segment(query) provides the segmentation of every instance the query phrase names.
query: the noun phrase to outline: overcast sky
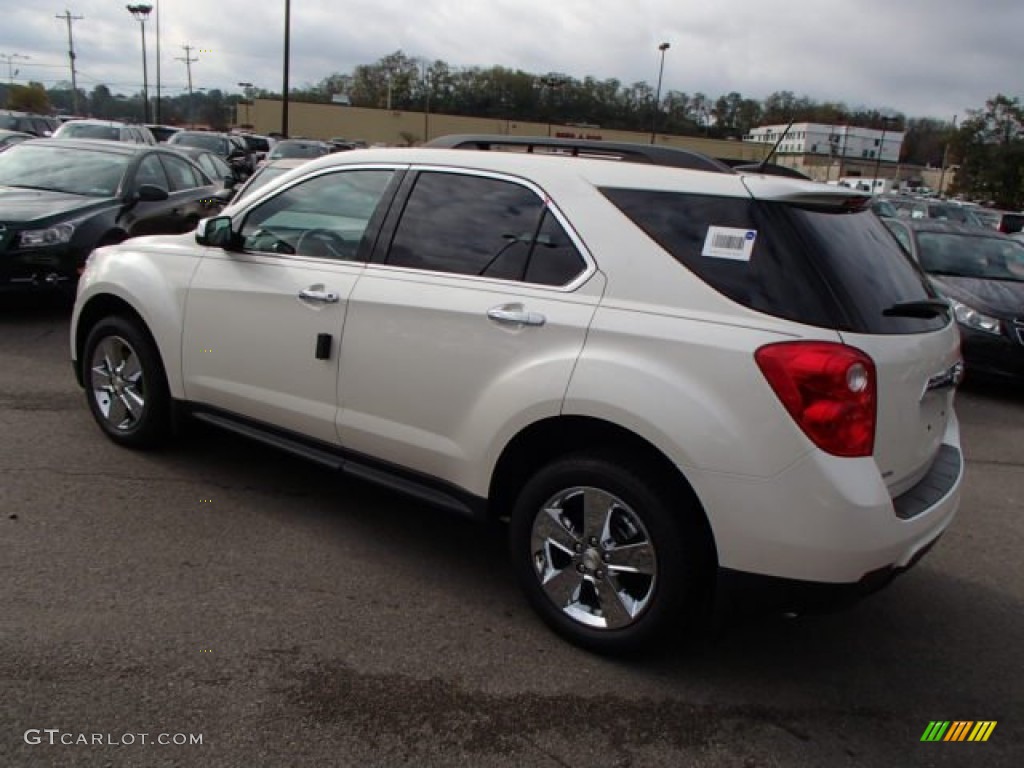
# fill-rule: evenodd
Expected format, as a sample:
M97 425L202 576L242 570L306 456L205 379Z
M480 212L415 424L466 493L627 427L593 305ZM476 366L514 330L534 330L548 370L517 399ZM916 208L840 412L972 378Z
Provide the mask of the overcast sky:
M657 81L660 42L668 42L662 91L702 92L713 98L733 90L758 100L779 89L820 100L844 101L851 107L892 108L913 117L951 118L977 108L996 93L1021 96L1024 67L1024 0L491 0L291 0L291 86L311 84L334 72L346 73L396 50L459 67L496 65L538 74L556 71L576 77L617 78L625 84ZM12 60L16 83L34 79L49 84L69 79L66 23L55 16L67 9L84 19L73 22L80 88L107 83L115 93L141 90L141 32L122 2L111 0L71 0L68 5L0 0L0 77L8 78L7 54L29 56ZM285 0L161 0L161 80L166 94L178 94L187 86L182 44L194 45L193 85L235 91L240 80L280 92ZM151 96L155 81L155 11L146 26Z

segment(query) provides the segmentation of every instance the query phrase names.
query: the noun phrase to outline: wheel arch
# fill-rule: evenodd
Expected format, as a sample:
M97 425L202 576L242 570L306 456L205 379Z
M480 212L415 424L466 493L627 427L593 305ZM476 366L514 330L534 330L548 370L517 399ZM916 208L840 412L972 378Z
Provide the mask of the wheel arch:
M684 500L695 511L709 546L708 555L716 566L718 561L714 535L706 512L693 487L680 469L658 448L638 434L611 422L589 416L570 415L552 417L535 422L524 428L509 441L496 462L490 481L488 513L493 519L506 518L510 513L518 491L530 476L546 464L559 457L575 453L588 452L630 463L645 473L650 473L673 494Z
M92 296L78 314L74 338L75 364L75 374L80 386L84 386L84 349L87 338L94 327L104 318L115 315L124 317L134 322L142 333L146 335L156 351L165 379L167 378L167 367L162 350L143 316L126 300L113 294L106 293Z

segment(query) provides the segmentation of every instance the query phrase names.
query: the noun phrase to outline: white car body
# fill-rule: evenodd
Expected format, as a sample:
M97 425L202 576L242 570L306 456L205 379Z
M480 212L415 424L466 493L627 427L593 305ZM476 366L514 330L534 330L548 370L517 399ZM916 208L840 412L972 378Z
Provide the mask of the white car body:
M430 478L487 504L501 457L515 437L541 421L576 417L613 424L656 448L690 484L711 529L720 570L818 583L854 584L876 571L905 568L949 526L959 504L963 462L942 496L908 520L894 515L894 499L920 482L943 445L960 454L952 388L929 390L929 380L956 367L960 355L955 323L913 337L842 332L764 314L725 297L673 259L609 203L600 188L638 188L771 201L849 195L849 191L785 179L699 172L579 158L570 159L428 148L354 151L310 161L224 211L236 220L298 181L339 168L451 171L513 181L542 195L587 263L584 271L568 285L555 287L373 263L236 251L197 244L195 235L141 238L94 252L81 281L72 323L72 358L82 355L81 321L92 301L113 296L133 311L153 336L174 400L227 413ZM850 459L821 451L797 426L755 363L754 353L765 344L813 339L849 345L867 354L877 366L878 412L873 455ZM509 326L487 320L495 307L538 314L544 325ZM331 358L317 360L311 353L311 338L330 328ZM296 298L303 289L333 294L337 301L311 304Z

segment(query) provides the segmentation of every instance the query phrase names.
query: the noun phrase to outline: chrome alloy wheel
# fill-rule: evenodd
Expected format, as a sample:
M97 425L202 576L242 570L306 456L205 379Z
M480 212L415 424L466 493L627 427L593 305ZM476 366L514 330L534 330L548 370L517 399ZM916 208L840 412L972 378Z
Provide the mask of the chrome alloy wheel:
M641 520L632 508L616 496L598 488L586 486L563 490L550 499L534 517L531 535L531 549L534 571L547 598L567 616L587 626L599 629L622 629L634 623L647 607L653 596L657 579L657 559L652 540Z
M112 335L102 339L93 352L90 369L90 388L99 412L110 427L121 432L133 430L146 413L145 385L141 363L135 349L122 336Z

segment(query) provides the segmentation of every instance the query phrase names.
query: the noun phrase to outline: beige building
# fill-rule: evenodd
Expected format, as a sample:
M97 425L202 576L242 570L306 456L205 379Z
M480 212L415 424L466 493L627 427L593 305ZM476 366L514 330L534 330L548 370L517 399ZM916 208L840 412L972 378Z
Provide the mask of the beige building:
M488 134L556 137L646 143L650 141L650 133L500 119L457 116L432 113L360 108L335 104L289 102L289 132L290 136L320 139L339 137L351 140L363 140L370 144L415 145L440 136L452 134ZM656 144L692 150L714 157L753 161L762 160L769 147L736 141L657 134ZM238 105L237 124L264 134L281 130L282 107L280 100L256 99L250 104Z

